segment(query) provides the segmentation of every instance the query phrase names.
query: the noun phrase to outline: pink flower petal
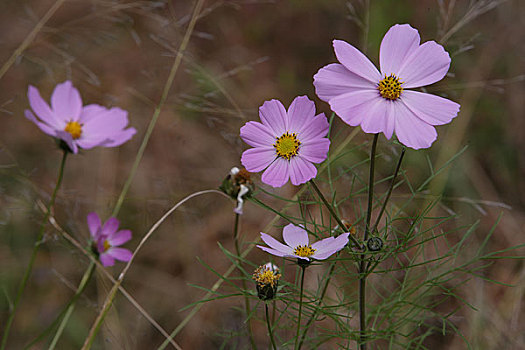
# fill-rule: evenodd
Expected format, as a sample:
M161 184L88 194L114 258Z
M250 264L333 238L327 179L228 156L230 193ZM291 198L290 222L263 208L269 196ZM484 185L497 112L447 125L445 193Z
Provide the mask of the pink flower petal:
M101 221L98 215L94 212L87 214L87 222L91 237L95 240L98 240L101 227Z
M261 180L265 183L273 187L282 187L288 181L289 177L289 162L282 158L277 158L274 162L269 165L262 175ZM247 167L245 168L250 171Z
M305 183L315 177L317 173L316 167L310 162L306 160L300 156L292 157L289 162L290 164L289 171L291 183L296 186Z
M368 111L366 111L366 115L361 123L362 130L366 133L378 133L383 132L386 138L390 139L392 135L394 127L394 105L398 101L391 101L384 99L379 99L370 104Z
M108 255L117 260L123 261L126 262L132 259L132 253L129 249L112 247L105 253Z
M311 140L316 140L321 138L325 138L328 132L329 128L329 124L327 119L324 114L325 113L321 113L316 116L303 126L303 128L297 131L298 133L298 138L303 144L307 143Z
M320 246L318 250L311 257L318 260L323 260L327 258L333 254L344 248L348 242L349 233L343 233L334 239L329 241L327 244Z
M275 99L265 102L259 109L259 115L262 123L271 129L276 137L280 136L287 131L288 126L287 123L287 113L284 107L281 102Z
M408 90L403 92L403 96L401 100L414 114L427 123L433 125L441 125L449 123L452 119L456 117L460 109L460 105L452 101L435 95L413 91Z
M244 151L241 157L241 162L244 167L250 172L258 172L263 170L268 167L271 163L275 161L277 156L274 147L270 148L252 148Z
M110 217L105 223L102 228L102 235L108 237L114 234L118 229L119 224L119 220L113 217Z
M316 242L311 245L313 249L317 250L316 251L320 250L324 251L325 249L325 247L329 246L335 239L335 237L330 237L323 239Z
M341 40L334 40L333 44L336 56L339 62L347 69L353 73L375 84L379 82L381 78L381 76L379 72L373 64L366 56L353 46Z
M283 244L275 239L271 236L267 234L261 232L261 239L270 247L285 254L290 254L294 253L292 248L288 246Z
M111 135L111 139L106 144L105 142L104 147L115 147L119 146L128 141L137 133L136 129L132 127L130 127L126 129Z
M51 106L57 117L59 119L66 122L71 121L78 121L82 108L82 101L79 93L77 89L73 87L71 81L67 81L56 86L51 97Z
M383 38L380 47L380 64L382 76L389 76L392 74L398 75L401 67L408 56L419 47L420 39L418 31L407 24L395 25L390 28Z
M29 85L28 92L28 97L30 105L33 110L40 119L51 127L55 129L65 129L66 122L57 118L57 117L46 102L44 101L39 92L35 87Z
M111 246L119 246L127 242L132 239L132 234L130 230L120 230L115 233L107 238L107 239Z
M29 110L25 110L25 115L27 119L28 119L37 125L39 129L43 131L45 133L51 136L56 136L56 130L52 128L47 124L39 121L38 120L33 113Z
M340 64L329 64L318 71L314 76L314 84L316 92L320 99L327 102L331 99L339 95L350 92L357 91L363 89L374 89L378 81L372 82L350 71Z
M397 75L403 83L403 89L425 86L436 82L440 80L445 76L449 69L451 60L449 55L442 46L433 41L427 41L416 49L411 54L404 62Z
M290 224L289 224L283 228L283 238L286 244L291 247L294 248L301 245L304 246L309 246L309 241L308 234L304 228Z
M273 255L281 257L290 256L290 254L274 249L259 245L257 245L257 247Z
M86 121L82 127L83 137L87 138L104 137L111 138L112 135L121 131L128 125L127 111L121 109L116 107L110 109L94 107L97 105L91 105L85 107L82 113L82 119Z
M103 266L107 267L108 266L112 266L115 264L115 260L107 253L101 253L99 259L100 257L100 262L101 262Z
M321 163L326 159L330 144L330 140L326 138L319 139L313 140L301 145L299 152L299 157L304 159L310 162L317 163Z
M395 103L395 133L399 141L403 144L414 149L426 148L430 147L437 137L437 133L434 127L420 119L409 109L402 103Z
M248 121L240 130L240 137L248 144L253 147L266 147L270 146L275 142L277 137L282 135L273 135L272 133L273 131L268 127L258 122L252 121Z
M85 124L98 117L102 114L105 114L108 110L108 109L104 107L97 104L91 104L83 107L78 122L82 124Z
M363 119L367 117L368 111L373 105L379 101L383 102L383 99L377 90L362 90L360 91L356 91L337 96L329 101L332 110L346 123L352 126L356 126L362 123Z
M309 124L311 120L315 117L315 103L306 96L297 96L293 101L289 107L287 112L288 116L288 130L292 133L298 132L302 129L305 124Z

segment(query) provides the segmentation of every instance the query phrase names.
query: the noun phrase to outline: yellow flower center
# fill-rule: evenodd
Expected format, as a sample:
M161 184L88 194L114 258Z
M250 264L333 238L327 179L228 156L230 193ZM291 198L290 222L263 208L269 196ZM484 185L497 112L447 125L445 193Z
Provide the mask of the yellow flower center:
M111 246L109 242L107 241L109 240L105 240L103 244L104 252L108 250Z
M298 150L301 143L297 138L297 134L295 133L289 134L291 133L287 132L282 135L276 139L276 143L272 145L276 148L276 154L280 157L290 160L294 156L298 155Z
M293 252L296 255L300 257L309 257L313 255L315 253L316 249L313 249L310 245L308 246L304 245L300 245L295 248Z
M391 100L395 100L399 98L403 90L402 86L403 82L400 81L398 77L393 74L389 76L385 76L379 83L377 88L380 94L383 98Z
M72 138L76 140L76 139L80 138L80 137L82 133L82 125L79 123L75 121L72 121L68 122L64 130L65 131L71 134Z
M270 285L273 287L276 285L281 276L281 274L275 272L266 266L263 265L256 269L255 273L253 274L253 278L260 286Z

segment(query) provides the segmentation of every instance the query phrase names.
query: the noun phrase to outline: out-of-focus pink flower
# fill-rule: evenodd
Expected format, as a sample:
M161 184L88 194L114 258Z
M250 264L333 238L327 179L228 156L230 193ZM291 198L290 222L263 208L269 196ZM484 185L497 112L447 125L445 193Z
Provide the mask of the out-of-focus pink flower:
M389 140L394 132L400 142L409 147L417 149L430 147L437 137L435 126L449 123L458 113L460 105L447 99L434 95L406 89L425 86L441 80L446 74L452 61L442 46L433 41L428 41L420 45L420 37L418 31L407 24L392 26L382 40L380 51L380 73L368 58L353 46L343 41L334 40L333 44L336 56L340 63L330 64L320 69L314 77L314 85L318 96L330 104L332 110L348 124L352 126L360 125L365 133L383 133Z
M119 222L116 218L110 218L102 225L101 221L98 215L94 212L87 215L87 221L90 233L93 240L95 250L99 255L101 263L105 266L113 266L116 260L127 262L132 258L132 252L127 249L117 247L127 242L132 238L132 234L130 230L118 230Z
M137 131L131 127L126 129L128 122L127 111L115 107L110 109L94 104L83 106L81 97L77 89L73 87L71 81L66 81L55 87L51 97L51 108L46 102L35 87L29 85L28 92L28 98L32 110L25 110L25 116L39 127L45 133L64 141L73 153L78 153L78 148L89 149L97 146L106 147L116 147L128 141Z
M315 104L305 96L299 96L294 99L287 111L281 102L277 100L266 101L259 109L259 115L262 123L251 121L246 123L240 130L240 136L245 142L254 148L248 149L242 154L241 161L244 167L250 172L258 172L264 170L261 181L274 187L281 187L290 179L293 185L303 184L316 176L317 170L313 163L320 163L326 159L330 143L326 136L330 125L323 113L316 115Z
M309 243L308 233L301 227L290 224L283 228L283 238L286 245L279 242L269 235L261 232L261 238L269 247L256 245L261 249L271 254L282 257L293 257L309 261L310 259L323 260L342 249L348 242L348 237L350 233L344 233L336 237L329 237L316 242L312 244Z

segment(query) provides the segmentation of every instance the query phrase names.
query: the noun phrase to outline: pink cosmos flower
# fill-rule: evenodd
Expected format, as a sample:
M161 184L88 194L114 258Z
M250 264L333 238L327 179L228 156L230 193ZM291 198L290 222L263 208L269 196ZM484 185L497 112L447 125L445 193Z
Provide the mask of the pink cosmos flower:
M292 224L289 224L283 228L283 238L286 245L279 242L269 235L261 232L261 238L269 247L256 245L261 249L271 254L282 257L292 257L309 261L311 259L322 260L326 259L333 254L344 248L348 241L348 237L350 233L344 233L336 237L329 237L316 242L312 244L309 243L308 233L301 227L296 226Z
M261 181L274 187L281 187L290 179L293 185L303 184L317 175L317 168L311 163L320 163L326 159L330 141L325 137L328 131L329 124L323 113L316 115L315 104L305 96L299 96L294 99L287 111L281 102L277 100L266 101L259 109L259 115L262 123L251 121L246 123L240 130L240 136L248 144L254 148L248 149L242 154L241 161L244 167L250 172L258 172L264 170Z
M380 73L368 58L350 44L339 40L332 41L339 64L330 64L320 69L314 77L314 83L317 95L323 100L329 103L332 109L348 124L352 126L360 125L365 133L383 133L390 140L394 130L399 141L409 147L416 149L430 147L437 136L434 126L449 123L457 114L460 108L459 104L438 96L406 89L421 87L434 83L442 79L448 71L451 59L442 46L433 41L428 41L420 45L420 37L418 31L407 24L392 26L382 40L380 51Z
M130 230L118 230L119 222L116 218L110 218L102 225L101 221L98 215L94 212L87 215L87 221L91 236L93 240L95 250L99 255L101 263L105 266L113 266L116 260L114 259L126 262L130 260L132 256L132 252L127 249L117 247L131 240L132 234Z
M66 81L55 87L51 97L51 107L45 102L36 88L30 85L28 89L28 98L32 110L25 110L25 116L39 127L45 133L64 141L73 153L78 153L78 148L89 149L97 146L108 147L116 147L128 141L137 131L132 127L125 129L128 123L127 112L116 107L110 109L94 104L83 106L81 98L77 89L73 87L71 81Z

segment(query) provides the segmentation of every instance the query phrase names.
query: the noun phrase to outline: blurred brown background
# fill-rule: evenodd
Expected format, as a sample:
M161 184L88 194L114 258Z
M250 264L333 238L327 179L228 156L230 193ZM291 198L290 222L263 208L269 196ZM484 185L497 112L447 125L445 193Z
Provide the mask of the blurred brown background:
M443 208L459 214L461 222L480 220L480 232L487 231L502 212L503 217L486 249L497 250L524 243L525 214L525 95L525 2L519 0L499 1L368 1L311 0L247 1L206 1L174 83L119 216L123 226L132 229L136 238L127 246L133 248L148 229L171 205L194 191L217 187L232 166L238 165L241 152L246 148L238 136L238 130L247 120L257 120L257 108L267 99L278 98L287 106L296 95L307 95L316 101L318 109L330 115L329 106L316 98L311 78L320 67L335 61L330 41L340 38L362 49L376 63L381 36L395 23L409 23L419 31L423 41L436 40L444 45L453 58L448 78L426 89L461 103L461 114L449 125L438 128L439 138L430 150L407 152L406 175L417 185L428 175L427 158L439 165L467 145L459 160L431 186L434 194L444 194ZM191 16L194 1L156 1L68 0L60 7L0 80L0 326L8 317L8 299L12 299L29 258L41 215L35 204L37 199L49 200L61 156L53 141L22 116L29 103L26 96L28 84L36 86L47 101L55 85L69 78L80 91L84 102L128 109L130 122L138 131L132 141L116 149L94 149L68 158L64 183L54 209L57 221L83 243L88 237L85 215L94 210L107 219L128 175ZM197 262L197 256L221 273L231 264L217 246L217 241L232 249L233 203L216 194L195 198L170 217L143 248L123 285L168 332L175 328L188 313L178 311L205 293L188 284L210 287L218 278ZM516 287L511 288L474 280L464 286L462 296L479 309L460 313L457 325L476 349L519 349L525 347L524 309L525 271L522 260L499 261L483 273ZM17 350L52 321L87 267L87 258L63 241L50 226L10 335L10 348ZM175 339L185 349L219 349L226 334L243 328L242 299L215 301L204 306ZM164 338L121 296L117 302L120 317L111 314L96 346L108 349L154 349ZM54 2L47 0L0 0L0 65L6 62ZM97 295L104 296L109 284L100 276L81 300L62 339L62 348L79 348L97 312ZM274 215L249 204L243 217L242 231L245 242L253 240ZM442 348L461 349L466 346L457 336L436 341ZM257 340L266 345L265 325L259 322L254 326ZM333 129L343 138L352 130L337 119ZM247 348L245 338L225 342L225 348ZM265 262L263 253L254 251L247 258L257 264ZM289 197L297 191L290 184L275 193ZM393 164L386 164L377 177L389 175ZM370 140L370 135L358 134L355 144ZM387 154L391 146L382 136L380 145ZM117 263L115 273L124 265Z

